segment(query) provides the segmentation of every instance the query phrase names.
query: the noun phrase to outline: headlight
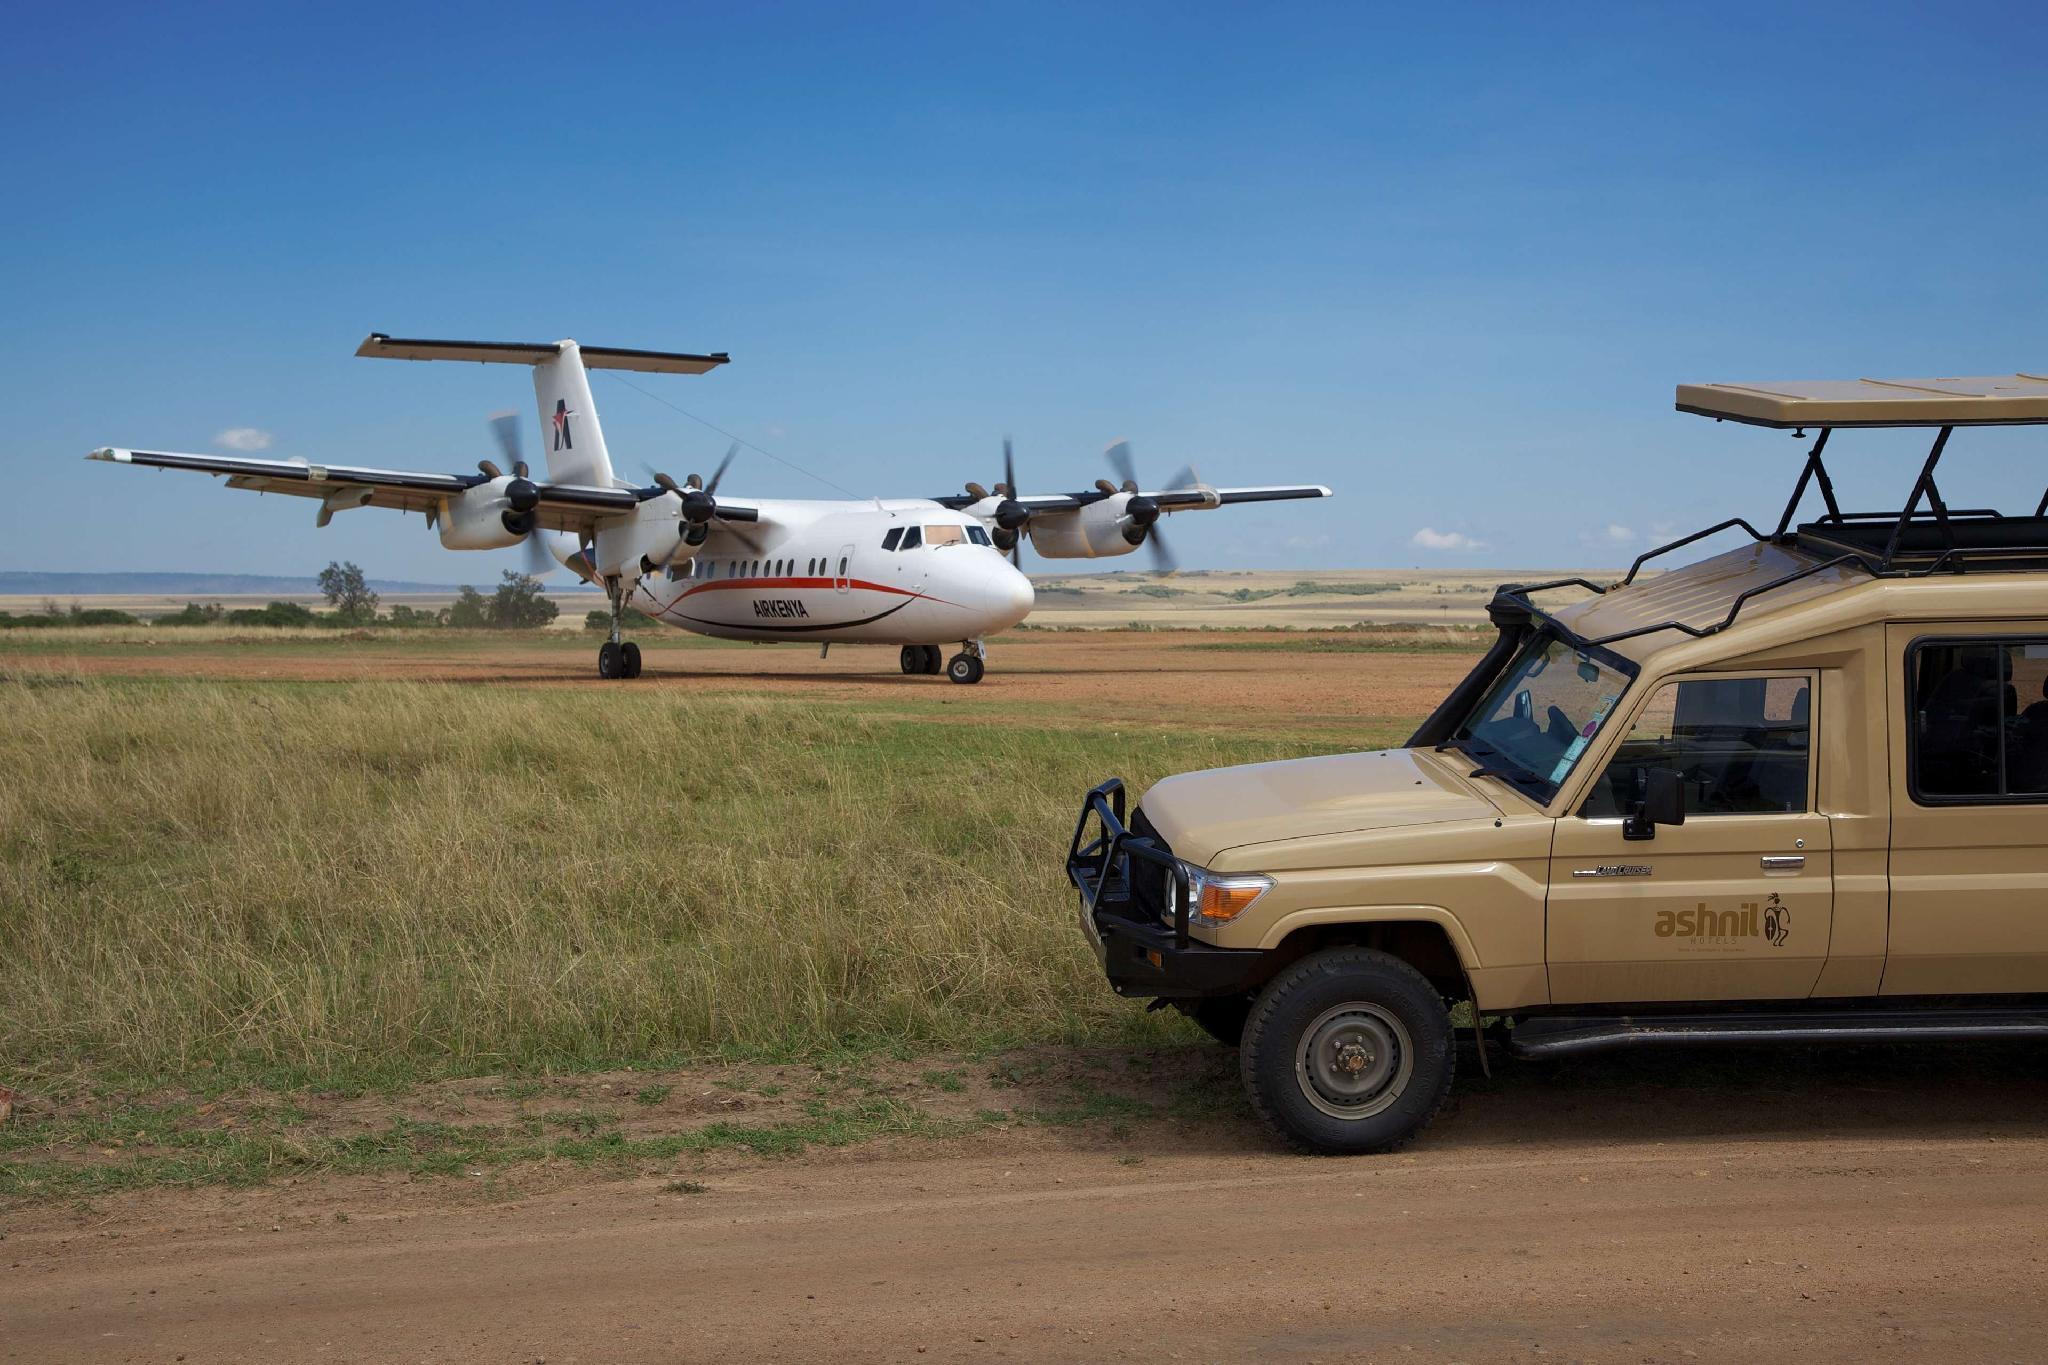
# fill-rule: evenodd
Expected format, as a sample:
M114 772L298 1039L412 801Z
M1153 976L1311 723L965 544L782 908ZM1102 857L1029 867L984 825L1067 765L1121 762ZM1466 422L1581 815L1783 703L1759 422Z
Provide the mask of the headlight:
M1189 921L1220 924L1236 919L1274 884L1272 878L1257 874L1220 874L1189 864L1183 864L1191 903L1189 909ZM1163 872L1165 880L1163 919L1170 924L1174 921L1178 891L1172 871Z

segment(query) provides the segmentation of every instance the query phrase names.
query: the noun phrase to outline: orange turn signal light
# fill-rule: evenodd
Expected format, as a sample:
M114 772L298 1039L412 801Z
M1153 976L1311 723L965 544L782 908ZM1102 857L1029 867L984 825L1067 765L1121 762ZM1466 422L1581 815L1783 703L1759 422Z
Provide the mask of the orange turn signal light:
M1247 881L1225 882L1210 880L1203 885L1199 901L1199 911L1203 918L1213 922L1224 922L1234 919L1258 899L1267 888L1268 883Z

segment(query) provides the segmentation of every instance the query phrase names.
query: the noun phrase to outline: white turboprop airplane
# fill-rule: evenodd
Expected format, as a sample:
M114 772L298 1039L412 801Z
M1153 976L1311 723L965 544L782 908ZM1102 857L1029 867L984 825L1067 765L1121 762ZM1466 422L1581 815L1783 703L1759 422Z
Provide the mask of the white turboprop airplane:
M541 573L560 564L607 591L611 631L598 656L601 678L638 677L641 651L621 638L621 615L629 605L690 632L742 640L897 644L904 673L945 674L955 683L977 683L984 673L984 638L1021 621L1033 606L1033 589L1014 561L1021 535L1047 558L1091 558L1129 553L1149 543L1162 564L1170 564L1156 524L1163 514L1240 503L1330 496L1321 485L1217 489L1188 476L1166 491L1141 491L1124 442L1107 452L1125 481L1071 494L1016 495L1007 442L1005 483L936 499L817 501L726 499L716 494L736 444L707 484L693 474L681 485L659 473L644 488L616 478L596 414L587 369L702 375L730 357L580 346L574 341L528 344L400 339L373 332L356 351L358 356L531 365L546 448L547 482L530 480L512 415L492 419L511 472L485 459L476 474L439 474L273 460L105 448L88 459L224 475L229 487L319 499L318 527L342 510L370 506L422 512L447 549L488 551L526 543ZM941 644L958 641L962 651L942 666Z

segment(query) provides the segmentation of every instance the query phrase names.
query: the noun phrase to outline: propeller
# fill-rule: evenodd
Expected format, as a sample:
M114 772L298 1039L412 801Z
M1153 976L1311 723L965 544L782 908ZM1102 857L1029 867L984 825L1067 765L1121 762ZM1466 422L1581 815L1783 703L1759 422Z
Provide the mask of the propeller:
M752 551L759 552L760 546L748 533L740 529L740 523L756 519L752 509L721 509L714 495L740 449L741 443L735 440L720 461L708 483L694 471L679 485L669 476L642 464L654 485L676 496L680 503L680 518L691 528L685 539L687 544L694 546L703 544L708 524L714 517L720 518L737 539Z
M1142 493L1130 444L1127 440L1119 440L1105 449L1105 456L1112 468L1122 479L1121 489L1099 479L1096 487L1107 493L1124 493L1131 496L1125 505L1122 534L1132 546L1147 545L1151 552L1155 571L1165 576L1177 572L1177 559L1166 542L1159 521L1163 510L1156 500ZM1173 487L1192 486L1193 470L1189 469L1176 477Z
M1010 438L1005 437L1003 442L1004 480L994 486L993 493L1000 499L993 513L996 529L990 538L996 548L1009 554L1015 567L1021 568L1021 539L1031 515L1030 510L1015 500L1015 483L1013 445ZM990 494L979 485L970 483L966 490L979 501Z
M529 474L529 467L523 456L519 419L515 412L509 410L492 415L489 422L502 452L515 478L526 479ZM484 470L493 477L499 476L495 466L489 466ZM480 462L480 467L486 466L489 462Z
M540 500L539 487L528 478L529 466L522 456L518 418L512 411L494 414L488 422L511 471L511 476L504 485L502 492L507 508L501 519L507 531L522 536L529 548L527 560L529 575L537 577L552 570L556 565L542 544L537 558L532 547L537 543L535 513ZM495 461L485 459L478 462L479 471L492 481L505 476Z

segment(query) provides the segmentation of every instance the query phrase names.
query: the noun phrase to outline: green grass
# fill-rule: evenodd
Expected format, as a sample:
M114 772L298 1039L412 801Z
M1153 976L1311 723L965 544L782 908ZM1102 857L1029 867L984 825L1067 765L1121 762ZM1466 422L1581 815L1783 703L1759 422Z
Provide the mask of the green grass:
M898 1100L869 1098L838 1105L815 1103L802 1118L788 1123L753 1125L722 1122L686 1131L635 1138L606 1127L550 1139L488 1125L459 1125L395 1117L377 1131L350 1136L300 1136L265 1125L241 1131L176 1126L185 1115L142 1120L150 1150L133 1156L105 1148L103 1155L124 1158L85 1163L70 1155L12 1156L0 1161L0 1198L86 1198L131 1189L212 1184L246 1185L292 1175L396 1173L452 1175L535 1161L558 1160L619 1167L724 1151L783 1157L814 1147L841 1147L885 1136L941 1137L965 1131L981 1121L935 1119ZM23 1124L20 1145L54 1146L82 1135L50 1132L58 1124ZM91 1126L101 1137L113 1130L102 1120Z
M968 724L940 698L883 709L736 694L555 691L374 683L291 684L0 678L0 960L8 964L0 1043L10 1082L59 1096L91 1087L383 1091L450 1076L568 1072L719 1056L787 1058L1165 1036L1166 1029L1108 993L1075 931L1061 861L1079 793L1114 770L1141 787L1165 773L1328 750L1331 740L1012 719L984 709Z

